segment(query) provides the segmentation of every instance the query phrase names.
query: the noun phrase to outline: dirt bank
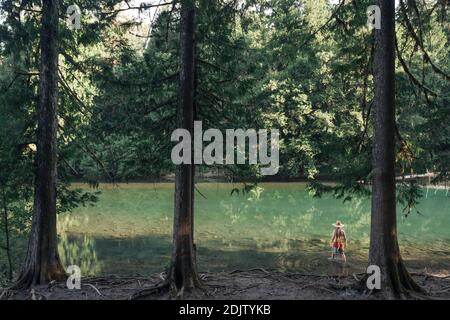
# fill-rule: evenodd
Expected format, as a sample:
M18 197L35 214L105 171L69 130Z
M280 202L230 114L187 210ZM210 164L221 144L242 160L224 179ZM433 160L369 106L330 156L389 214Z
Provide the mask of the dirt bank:
M240 300L251 299L259 300L266 299L293 299L308 300L313 299L342 300L377 299L378 297L356 290L361 274L354 274L346 276L329 276L295 273L283 273L261 269L255 269L246 271L237 270L229 273L202 273L203 288L194 292L184 294L184 299L236 299ZM0 291L1 299L72 300L120 300L129 299L134 293L162 282L165 274L156 274L149 277L139 276L118 276L112 275L108 276L82 279L82 286L80 290L67 290L65 283L54 283L48 286L39 286L31 290L21 291L12 291L4 289ZM434 272L428 271L412 272L415 281L421 285L428 294L427 298L434 299L450 299L450 275L448 271ZM168 299L168 295L154 295L151 299Z

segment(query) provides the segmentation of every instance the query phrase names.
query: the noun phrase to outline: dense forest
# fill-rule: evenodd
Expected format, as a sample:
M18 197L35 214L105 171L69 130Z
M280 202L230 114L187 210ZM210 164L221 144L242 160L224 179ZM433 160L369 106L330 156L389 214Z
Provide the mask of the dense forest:
M309 192L318 197L328 193L345 202L358 195L372 198L372 207L369 263L382 268L382 293L394 297L408 297L423 293L403 265L397 241L397 205L406 216L420 213L417 207L423 195L422 176L431 184L443 186L450 180L450 3L446 0L357 0L191 0L145 2L106 0L90 1L0 0L0 7L0 253L0 284L26 289L36 285L65 280L67 276L58 254L57 215L85 205L95 205L100 184L139 181L160 181L174 176L173 248L167 278L159 285L136 293L135 299L161 292L181 293L202 285L197 266L194 233L194 201L197 196L195 185L201 175L211 173L228 182L244 181L244 187L235 191L245 193L267 179L279 181L307 180ZM204 128L280 129L279 172L273 177L262 177L259 164L229 165L174 165L171 160L171 134L177 127L193 132L194 121L202 121ZM369 28L367 8L375 3L381 10L381 28ZM81 12L79 28L73 26L68 9L75 3ZM86 182L92 187L88 190L71 187L74 182Z

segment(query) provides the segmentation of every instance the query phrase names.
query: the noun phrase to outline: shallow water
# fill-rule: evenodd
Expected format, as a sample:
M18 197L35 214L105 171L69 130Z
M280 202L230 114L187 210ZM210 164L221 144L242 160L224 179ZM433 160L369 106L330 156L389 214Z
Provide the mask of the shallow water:
M196 186L205 197L196 192L195 215L195 239L198 250L198 264L200 271L216 271L258 268L317 273L343 273L363 270L367 260L369 243L370 202L365 198L358 198L344 204L330 196L315 198L309 195L303 183L264 183L248 194L230 195L232 189L240 186L223 183L201 183ZM60 232L60 252L64 265L75 264L81 266L83 275L115 274L144 274L164 271L168 265L170 256L173 207L173 184L167 183L149 184L137 183L116 185L102 184L99 202L94 206L82 207L69 214L59 215L58 225ZM421 199L419 209L422 215L412 214L407 218L402 218L400 207L398 225L401 250L408 267L417 268L450 269L450 193L446 196L446 191L430 189L426 198ZM340 264L327 261L330 252L329 243L332 230L331 224L337 220L343 220L348 238L348 266L342 269Z

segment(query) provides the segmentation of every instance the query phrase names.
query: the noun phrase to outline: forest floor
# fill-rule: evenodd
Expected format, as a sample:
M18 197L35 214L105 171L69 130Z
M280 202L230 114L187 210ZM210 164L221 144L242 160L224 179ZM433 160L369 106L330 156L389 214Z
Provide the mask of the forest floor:
M261 269L253 269L246 271L237 270L232 272L212 273L201 273L203 288L189 293L185 292L182 299L203 300L227 299L240 300L288 299L293 300L345 300L378 299L377 295L370 295L357 289L359 281L363 274L354 274L346 276L329 276L309 274L268 271ZM68 290L65 283L56 283L46 286L38 286L30 290L15 291L0 289L0 299L37 300L127 300L134 294L163 282L165 274L156 274L149 277L139 276L110 276L86 278L82 279L81 289ZM424 288L427 294L424 298L429 299L441 299L450 300L450 276L447 270L446 272L411 272L414 280ZM169 299L168 294L155 294L148 299Z

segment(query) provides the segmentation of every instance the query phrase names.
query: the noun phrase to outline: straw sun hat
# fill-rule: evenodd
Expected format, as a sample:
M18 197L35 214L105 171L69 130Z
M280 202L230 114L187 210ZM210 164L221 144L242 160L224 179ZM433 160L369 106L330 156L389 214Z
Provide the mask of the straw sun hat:
M342 222L338 220L335 224L331 224L335 227L338 228L343 228L344 226L344 224L340 223Z

